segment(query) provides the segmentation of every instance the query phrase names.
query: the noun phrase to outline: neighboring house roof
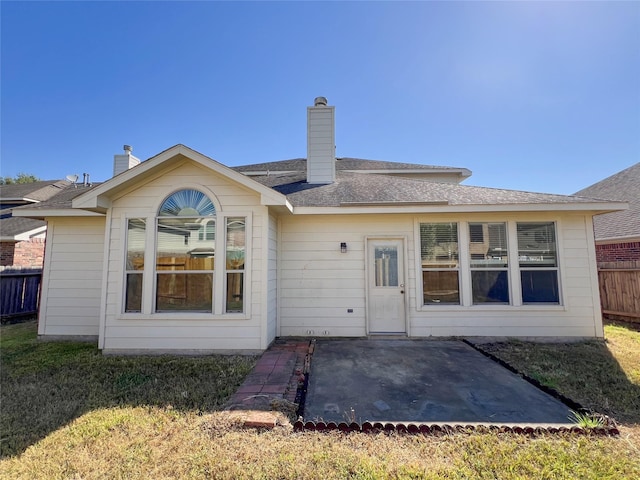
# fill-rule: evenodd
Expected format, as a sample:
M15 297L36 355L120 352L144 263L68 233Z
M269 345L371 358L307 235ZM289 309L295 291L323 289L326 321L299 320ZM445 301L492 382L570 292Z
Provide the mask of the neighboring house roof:
M8 217L0 220L0 241L18 241L27 240L32 237L43 232L46 228L46 222L44 221L30 218L18 217Z
M0 201L5 202L22 201L25 203L33 203L46 200L54 196L71 185L70 181L58 180L47 180L45 181L39 181L21 184L12 184L0 185Z
M640 162L632 166L579 191L575 195L582 195L600 199L624 201L629 203L629 209L600 215L594 217L594 228L596 240L611 240L615 239L626 240L636 237L640 238Z
M64 194L72 186L72 182L61 180L47 180L21 184L0 185L0 204L11 205L13 208L3 208L0 220L0 241L23 241L41 233L46 230L46 222L36 219L15 216L15 212L26 207L38 207L42 202L51 201L58 195Z

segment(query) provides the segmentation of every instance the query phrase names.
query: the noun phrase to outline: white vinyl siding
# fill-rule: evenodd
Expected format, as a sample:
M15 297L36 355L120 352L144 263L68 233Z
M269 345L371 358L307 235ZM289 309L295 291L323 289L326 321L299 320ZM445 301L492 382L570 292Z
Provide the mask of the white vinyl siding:
M103 264L105 218L101 217L48 218L48 224L43 283L38 334L48 336L98 336Z
M107 286L105 295L104 346L105 351L119 351L123 349L149 350L256 351L263 349L266 343L263 337L262 326L266 309L262 310L261 293L266 277L262 264L261 240L268 213L267 208L261 205L258 194L194 163L187 162L123 193L113 200L108 259ZM126 218L147 218L147 225L153 225L161 202L174 191L190 188L200 190L212 199L216 207L217 225L217 238L224 239L224 226L227 217L244 217L247 221L247 260L244 273L245 312L224 314L224 294L216 292L214 300L214 313L188 312L172 312L154 313L152 303L154 275L145 275L143 313L122 313L124 293L123 274ZM224 258L216 258L216 284L224 285ZM148 247L144 264L155 264L155 250ZM155 229L147 228L147 245L154 245ZM224 240L215 242L222 251Z
M278 294L278 223L275 216L270 215L268 221L268 248L267 271L267 332L267 344L269 344L276 338L277 332L277 324L278 306L277 302Z
M406 273L409 337L438 336L509 336L532 337L572 336L583 337L598 336L601 326L597 288L597 275L594 270L595 254L589 250L589 216L584 214L540 213L503 214L405 215L281 216L280 273L279 295L280 331L281 336L365 336L367 318L364 244L367 236L407 237L407 269ZM509 280L514 296L511 304L472 304L468 223L506 223L510 246L515 244L516 223L521 222L554 222L557 229L558 266L561 305L523 305L511 274ZM419 223L437 223L454 222L459 224L461 305L422 305L422 290ZM509 266L517 272L517 248L509 251ZM340 242L347 242L347 253L340 253Z
M362 336L366 334L366 321L365 238L373 236L389 236L407 238L408 244L406 248L410 263L414 262L415 251L412 233L412 216L394 215L380 215L344 216L316 215L318 216L281 217L281 243L279 247L280 263L280 335L285 336L293 335L314 336ZM408 275L408 285L415 284L413 268ZM340 245L343 241L347 243L347 253L341 253ZM407 289L407 295L413 295L413 289Z

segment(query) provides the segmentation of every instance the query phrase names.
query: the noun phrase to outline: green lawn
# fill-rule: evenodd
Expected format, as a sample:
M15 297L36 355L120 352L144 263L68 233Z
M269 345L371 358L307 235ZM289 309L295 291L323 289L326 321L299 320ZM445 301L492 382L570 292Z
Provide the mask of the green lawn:
M607 342L588 342L570 345L542 345L517 342L487 345L491 352L592 409L611 415L620 422L621 436L614 438L570 435L529 437L510 434L457 434L429 437L388 434L295 433L285 425L270 431L244 430L229 412L220 411L221 406L250 370L256 358L217 356L191 358L173 357L103 357L93 345L74 343L38 343L34 322L0 327L1 389L0 431L1 443L0 478L261 478L308 479L359 478L365 479L388 478L545 478L640 479L640 421L638 403L640 387L640 333L621 326L606 326Z

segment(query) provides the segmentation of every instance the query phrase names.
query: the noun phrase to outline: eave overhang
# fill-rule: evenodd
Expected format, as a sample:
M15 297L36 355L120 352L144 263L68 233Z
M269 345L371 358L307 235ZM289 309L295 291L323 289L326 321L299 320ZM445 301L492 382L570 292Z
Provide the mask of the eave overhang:
M13 210L13 216L18 217L23 217L44 220L48 217L100 217L105 215L102 213L80 209L68 208L53 209L35 209Z
M570 203L515 204L497 204L475 205L458 204L452 205L445 202L432 202L424 204L414 203L361 203L341 204L341 206L321 207L312 207L294 206L293 215L316 215L365 214L392 214L409 213L413 214L450 213L487 213L510 212L578 212L589 213L593 215L628 209L628 204L624 202Z

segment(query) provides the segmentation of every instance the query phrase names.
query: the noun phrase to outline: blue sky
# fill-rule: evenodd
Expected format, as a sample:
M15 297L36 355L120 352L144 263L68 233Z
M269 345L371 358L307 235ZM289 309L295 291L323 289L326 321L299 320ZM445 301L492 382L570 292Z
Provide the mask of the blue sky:
M134 146L134 154L143 160L181 142L229 166L306 156L306 110L316 96L325 96L336 109L336 155L403 162L468 167L474 174L465 184L569 194L640 161L640 2L15 2L1 1L1 176L13 176L22 171L48 180L87 172L95 182L111 178L113 157L125 143Z

